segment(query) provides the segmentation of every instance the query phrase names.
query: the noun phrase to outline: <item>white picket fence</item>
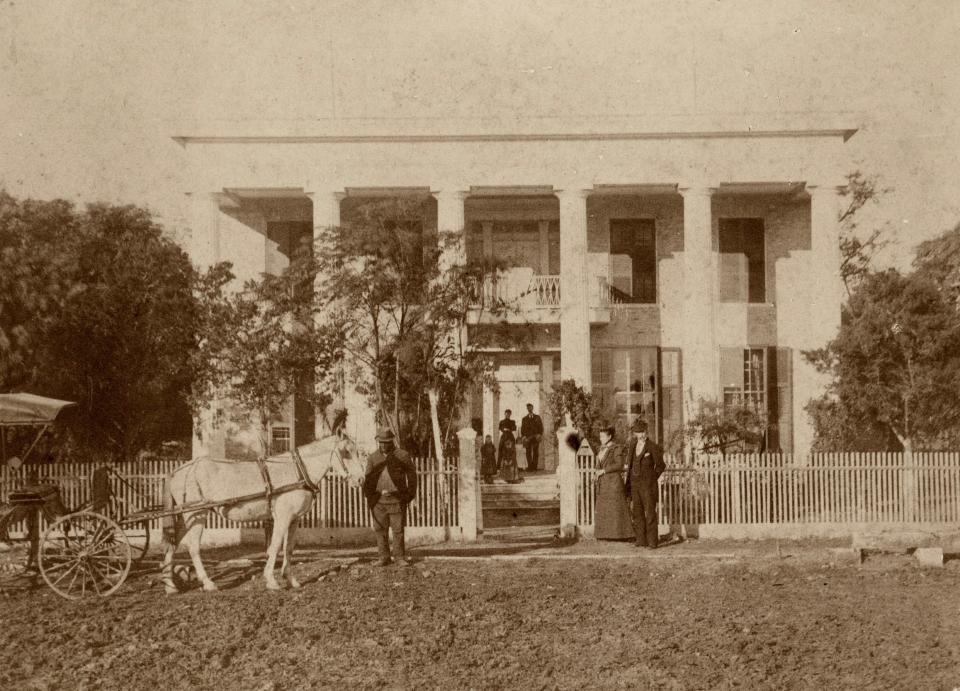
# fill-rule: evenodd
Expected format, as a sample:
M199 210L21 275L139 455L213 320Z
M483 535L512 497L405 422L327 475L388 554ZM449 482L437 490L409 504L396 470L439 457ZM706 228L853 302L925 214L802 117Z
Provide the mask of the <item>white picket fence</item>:
M407 525L415 528L450 527L458 525L458 476L455 468L436 469L434 459L414 459L418 470L418 490L416 499L408 508ZM357 528L370 526L371 520L361 489L351 485L347 478L329 476L323 480L311 510L301 518L300 526L306 528ZM125 480L113 479L115 504L119 515L129 514L139 510L164 504L162 494L164 478L182 462L153 460L116 464L113 469ZM77 463L59 463L32 467L38 481L55 484L60 487L62 499L67 508L72 510L82 507L90 498L90 481L94 465ZM0 467L0 503L5 503L10 491L21 487L28 479L26 467L16 472ZM246 525L228 521L212 512L206 524L213 529L237 528ZM10 535L15 538L23 536L26 529L25 521L11 526ZM154 519L149 528L156 530L160 528L160 519Z
M787 454L732 455L706 458L687 466L679 459L666 458L667 468L659 482L660 524L712 526L727 525L780 525L827 524L836 525L912 523L935 524L960 523L960 453L956 452L913 453L913 464L906 465L903 453L833 453L798 456ZM593 526L598 472L591 451L581 451L577 456L577 525Z

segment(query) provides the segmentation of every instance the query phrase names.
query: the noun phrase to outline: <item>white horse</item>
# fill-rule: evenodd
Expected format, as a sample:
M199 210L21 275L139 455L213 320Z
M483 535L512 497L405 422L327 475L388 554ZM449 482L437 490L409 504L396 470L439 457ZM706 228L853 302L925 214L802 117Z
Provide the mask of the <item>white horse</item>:
M167 593L178 592L172 577L172 559L181 540L186 543L198 578L206 591L217 590L216 586L206 573L200 557L200 543L208 511L215 510L230 521L252 521L273 519L273 530L268 547L264 576L267 589L279 591L282 587L274 577L275 562L282 544L283 554L281 577L292 588L300 588L300 583L288 572L293 551L298 518L313 504L314 492L306 488L284 489L267 500L265 482L257 462L238 462L200 458L178 467L169 477L164 502L168 510L178 506L185 509L176 522L178 529L181 516L185 525L184 534L178 540L176 529L172 541L165 530L162 575ZM359 455L355 443L346 436L332 435L298 448L308 480L316 487L330 471L343 473L359 484L364 475L364 461ZM265 464L271 487L275 490L299 483L303 478L291 454L267 457ZM207 504L208 508L189 511L189 504ZM209 508L210 503L219 504L216 508Z

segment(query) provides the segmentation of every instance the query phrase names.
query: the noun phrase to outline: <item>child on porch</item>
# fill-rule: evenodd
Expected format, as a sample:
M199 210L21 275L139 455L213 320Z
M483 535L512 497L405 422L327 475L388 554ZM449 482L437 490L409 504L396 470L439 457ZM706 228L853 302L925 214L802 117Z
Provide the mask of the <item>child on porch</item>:
M498 470L497 466L496 451L491 435L486 435L485 440L481 447L481 473L484 483L491 484Z

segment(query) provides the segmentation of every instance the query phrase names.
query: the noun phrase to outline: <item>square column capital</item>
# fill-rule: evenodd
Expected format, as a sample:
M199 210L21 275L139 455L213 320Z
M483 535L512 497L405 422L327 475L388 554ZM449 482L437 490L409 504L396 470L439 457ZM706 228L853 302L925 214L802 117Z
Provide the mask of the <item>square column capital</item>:
M705 197L710 198L716 193L718 186L704 183L692 183L688 184L680 184L677 189L679 193L685 198Z

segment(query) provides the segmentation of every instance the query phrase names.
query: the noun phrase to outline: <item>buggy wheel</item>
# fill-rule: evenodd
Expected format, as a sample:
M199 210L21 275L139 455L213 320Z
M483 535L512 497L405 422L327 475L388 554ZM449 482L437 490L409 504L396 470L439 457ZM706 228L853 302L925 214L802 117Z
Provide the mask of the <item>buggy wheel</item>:
M69 599L79 599L87 597L105 597L119 589L129 573L132 557L131 547L123 531L112 520L94 512L83 511L61 517L48 527L41 540L38 558L41 575L49 587L60 596Z

